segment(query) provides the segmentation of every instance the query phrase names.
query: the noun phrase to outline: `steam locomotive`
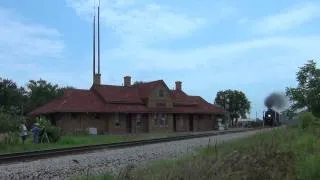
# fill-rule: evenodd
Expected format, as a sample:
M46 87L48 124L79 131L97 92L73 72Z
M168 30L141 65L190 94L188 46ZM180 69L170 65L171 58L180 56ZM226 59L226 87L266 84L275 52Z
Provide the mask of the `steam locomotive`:
M268 110L263 113L263 117L264 125L269 126L279 126L281 125L280 120L280 113L279 113L274 110L270 108L268 108Z

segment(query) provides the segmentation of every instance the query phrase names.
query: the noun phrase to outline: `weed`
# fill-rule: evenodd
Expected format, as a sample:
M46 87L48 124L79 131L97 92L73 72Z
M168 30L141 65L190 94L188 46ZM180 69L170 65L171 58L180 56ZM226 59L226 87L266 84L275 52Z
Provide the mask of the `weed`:
M264 132L245 138L236 141L232 141L217 145L217 141L214 145L209 145L199 151L197 155L191 155L176 159L158 161L149 163L147 167L131 168L130 171L125 170L122 176L116 176L115 179L140 180L170 180L174 179L181 180L195 180L216 179L220 180L229 179L247 179L278 180L320 179L320 149L319 128L315 127L311 128L304 128L301 126L293 126L276 129L269 132Z

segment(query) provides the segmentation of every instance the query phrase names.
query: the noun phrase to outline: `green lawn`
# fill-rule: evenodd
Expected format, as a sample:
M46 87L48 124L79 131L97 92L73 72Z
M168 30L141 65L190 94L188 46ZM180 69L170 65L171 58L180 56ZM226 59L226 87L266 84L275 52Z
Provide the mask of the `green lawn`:
M116 178L108 174L103 176L95 177L85 177L81 179L121 179L144 180L173 180L177 179L186 180L229 179L234 179L285 180L292 180L296 179L307 180L320 180L320 127L314 127L307 130L303 130L299 127L286 127L269 132L261 133L242 139L236 141L232 141L219 145L200 149L198 155L194 156L187 156L182 158L158 161L154 161L144 168L125 168Z
M18 152L49 149L60 148L80 146L107 143L113 143L118 142L138 140L156 138L160 138L172 136L176 135L178 134L170 133L150 133L152 134L122 135L95 135L97 136L91 135L76 135L62 136L60 141L56 143L42 144L32 144L32 135L31 137L30 135L24 145L20 142L16 144L10 144L12 145L1 143L0 141L0 154Z

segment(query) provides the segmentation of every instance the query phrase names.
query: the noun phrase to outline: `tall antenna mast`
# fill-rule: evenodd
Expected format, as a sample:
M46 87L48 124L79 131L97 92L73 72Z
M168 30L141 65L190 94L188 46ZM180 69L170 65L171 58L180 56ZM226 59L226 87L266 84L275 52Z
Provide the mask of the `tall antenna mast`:
M95 0L94 2L94 10L93 14L94 12L93 17L93 83L95 80L95 68L96 70L95 66L96 68L95 62L95 58L96 54L95 45L96 44L95 41Z
M100 74L100 0L99 0L98 11L98 74Z

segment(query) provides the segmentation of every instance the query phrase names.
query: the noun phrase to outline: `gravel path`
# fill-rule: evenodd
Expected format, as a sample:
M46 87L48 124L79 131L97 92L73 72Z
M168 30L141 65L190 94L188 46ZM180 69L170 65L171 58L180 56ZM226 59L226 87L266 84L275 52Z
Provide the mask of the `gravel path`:
M255 131L245 132L208 137L185 140L148 145L115 150L102 150L85 154L65 156L57 157L48 159L44 159L28 162L24 162L4 165L0 165L0 179L10 180L11 179L70 179L70 177L80 175L85 175L89 172L90 175L96 175L105 172L110 172L117 173L119 169L130 164L141 166L150 161L150 160L161 159L176 157L195 152L196 148L207 146L210 138L210 144L220 143L220 142L248 136L262 131L257 130Z

